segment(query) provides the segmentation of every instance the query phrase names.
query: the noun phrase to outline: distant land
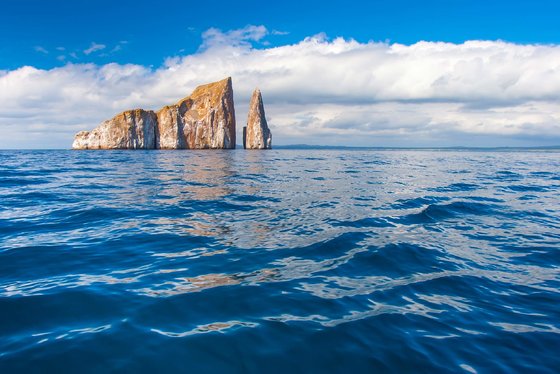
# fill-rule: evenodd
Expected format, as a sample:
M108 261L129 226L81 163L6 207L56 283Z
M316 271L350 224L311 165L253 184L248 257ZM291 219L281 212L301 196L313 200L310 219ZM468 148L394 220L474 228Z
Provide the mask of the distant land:
M518 151L545 150L560 150L560 145L552 146L519 147L472 147L460 146L438 147L388 147L372 146L368 147L360 146L343 146L321 145L295 144L291 145L275 145L274 149L311 150L390 150L447 150L486 151Z

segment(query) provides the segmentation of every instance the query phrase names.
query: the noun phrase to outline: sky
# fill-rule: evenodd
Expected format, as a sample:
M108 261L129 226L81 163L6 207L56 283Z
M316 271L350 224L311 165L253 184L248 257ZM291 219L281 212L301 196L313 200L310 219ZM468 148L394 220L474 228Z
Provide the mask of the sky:
M2 0L0 7L0 148L70 148L74 132L90 129L123 110L140 107L155 110L188 95L198 85L232 76L239 134L245 121L251 92L257 85L262 90L267 116L273 135L273 144L314 144L321 145L427 147L436 146L560 146L560 1L472 1L458 0L332 2L326 1L149 1L76 0L72 1Z

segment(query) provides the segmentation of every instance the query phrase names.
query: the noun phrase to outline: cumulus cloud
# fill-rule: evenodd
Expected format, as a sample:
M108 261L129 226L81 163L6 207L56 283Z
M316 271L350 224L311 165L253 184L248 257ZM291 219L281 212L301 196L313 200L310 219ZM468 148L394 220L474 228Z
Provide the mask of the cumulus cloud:
M256 85L261 89L276 144L296 143L386 146L505 145L539 145L560 144L560 45L523 45L497 41L469 41L461 44L424 42L406 45L375 42L361 43L351 39L329 39L321 33L294 44L264 49L263 44L269 32L264 26L249 26L241 30L224 31L209 29L203 35L203 43L198 53L168 59L160 68L152 69L136 65L118 65L69 64L49 70L26 67L0 73L0 125L7 136L0 138L0 147L47 146L69 147L74 132L95 127L100 122L125 109L140 107L156 109L189 94L196 85L233 76L238 130L245 121L250 94Z
M86 49L82 52L86 55L90 55L92 53L102 50L106 48L106 45L102 44L97 44L99 43L92 42L89 48Z

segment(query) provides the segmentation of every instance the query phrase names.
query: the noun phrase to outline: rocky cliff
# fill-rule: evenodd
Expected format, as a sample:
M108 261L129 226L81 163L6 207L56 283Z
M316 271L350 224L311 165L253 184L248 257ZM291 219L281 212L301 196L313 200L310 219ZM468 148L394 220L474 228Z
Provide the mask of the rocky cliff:
M272 142L272 136L266 120L263 101L260 90L255 89L252 96L249 109L247 125L243 130L243 144L245 149L270 149Z
M105 121L92 131L82 131L76 134L72 147L75 149L153 149L156 143L157 119L156 114L152 111L147 111L139 109L122 112L110 120Z
M197 87L193 93L176 104L164 107L157 112L138 109L124 112L109 120L105 121L92 131L82 131L76 134L72 147L74 149L222 149L235 148L235 116L232 84L231 77L221 81Z

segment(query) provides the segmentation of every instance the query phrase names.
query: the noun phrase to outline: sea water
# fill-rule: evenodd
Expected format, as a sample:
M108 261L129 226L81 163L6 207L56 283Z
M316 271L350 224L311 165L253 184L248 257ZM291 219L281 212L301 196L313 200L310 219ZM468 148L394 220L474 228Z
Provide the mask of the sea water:
M560 152L551 151L383 150L283 150L261 151L0 151L0 372L250 372L428 372L556 372L560 367Z

